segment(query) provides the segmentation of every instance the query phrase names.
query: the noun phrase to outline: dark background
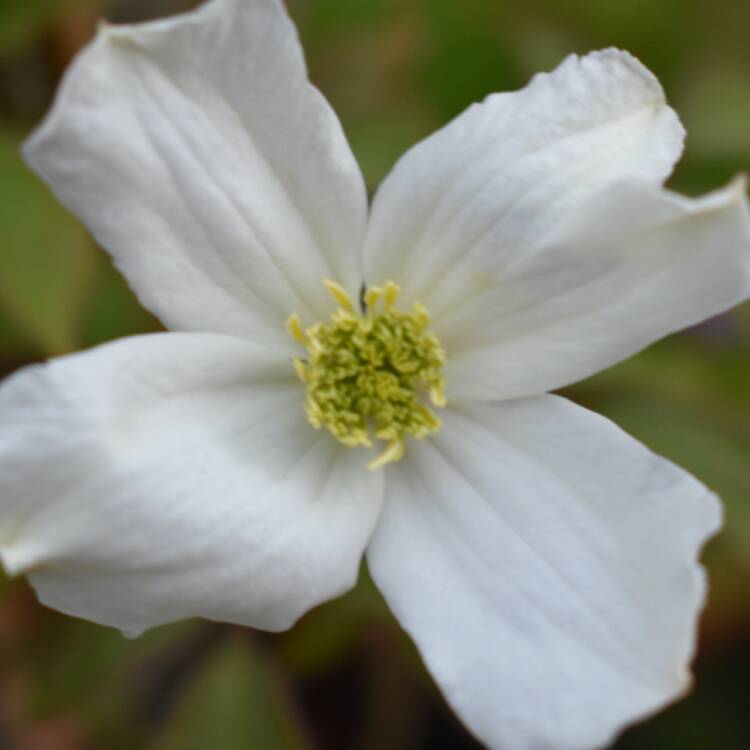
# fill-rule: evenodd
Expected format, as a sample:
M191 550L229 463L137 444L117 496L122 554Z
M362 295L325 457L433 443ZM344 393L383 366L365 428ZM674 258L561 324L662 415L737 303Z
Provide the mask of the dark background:
M356 591L313 612L291 631L278 636L196 621L158 629L135 641L125 641L118 632L67 618L40 607L25 582L0 579L0 748L31 750L233 749L274 750L441 750L478 747L449 713L415 652L365 575ZM290 0L289 8L300 29L313 78L340 115L372 191L404 150L486 93L522 87L534 71L554 67L567 53L614 45L629 49L657 74L688 129L687 152L670 185L691 195L717 187L750 165L750 2L737 0ZM696 687L691 697L623 735L620 750L746 750L750 739L750 304L659 344L626 362L565 392L567 396L610 417L650 447L681 464L723 495L727 511L726 529L706 550L713 591L702 624ZM129 334L159 329L81 228L22 165L16 148L47 108L62 71L76 51L92 37L98 17L129 22L174 12L192 5L178 0L0 0L0 376L28 363Z

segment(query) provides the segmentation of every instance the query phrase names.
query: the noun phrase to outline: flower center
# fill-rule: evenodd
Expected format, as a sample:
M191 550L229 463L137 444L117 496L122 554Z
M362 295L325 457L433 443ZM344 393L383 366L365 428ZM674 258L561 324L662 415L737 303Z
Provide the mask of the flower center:
M347 292L336 282L324 280L324 285L339 306L327 324L316 323L304 331L297 313L287 319L287 329L292 337L307 349L307 357L293 360L297 374L306 387L305 407L308 419L315 429L327 428L342 444L352 447L372 445L373 437L388 443L384 451L367 466L373 471L404 456L406 436L423 439L440 428L441 421L426 404L426 398L436 407L445 407L443 368L446 355L437 338L428 328L430 316L421 304L415 303L409 312L397 310L395 304L401 289L392 280L382 286L372 287L363 294L361 315L357 312Z

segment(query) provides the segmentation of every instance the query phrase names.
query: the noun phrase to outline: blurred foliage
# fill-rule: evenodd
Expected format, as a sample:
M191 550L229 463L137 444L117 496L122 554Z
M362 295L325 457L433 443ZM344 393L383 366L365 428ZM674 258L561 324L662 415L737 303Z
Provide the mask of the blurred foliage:
M41 609L23 581L0 581L0 747L26 750L248 748L260 750L470 748L477 745L453 719L426 674L412 644L398 628L366 575L353 593L311 612L289 633L273 636L194 622L159 629L136 641L125 641L118 633ZM613 45L629 49L658 75L690 133L685 157L671 183L690 194L712 189L750 165L750 58L747 45L750 5L744 0L452 0L288 0L300 28L312 76L340 115L372 192L402 152L486 93L522 86L535 70L552 68L565 54ZM622 749L742 750L750 745L750 703L746 684L750 661L750 304L671 339L567 391L568 396L610 417L649 446L694 473L723 496L727 526L707 550L713 592L703 622L696 689L687 700L626 733L617 746ZM26 363L121 336L158 328L86 233L26 169L18 153L19 142L47 108L66 63L90 37L100 14L116 21L135 21L193 6L186 0L0 0L0 375Z
M36 35L54 21L63 8L63 4L58 0L4 0L0 6L0 55L6 57L22 49L25 45L33 43Z
M266 750L307 750L312 747L297 723L284 688L277 663L260 649L243 633L236 631L233 636L220 643L204 657L191 680L186 682L167 720L161 737L155 745L162 750L203 750L212 746L228 750L245 750L249 748L262 748Z
M6 132L0 132L0 222L3 229L3 241L0 247L0 261L3 271L0 277L0 303L4 313L39 353L56 354L71 350L78 342L76 332L82 316L81 303L91 288L92 276L96 255L84 230L56 201L24 165L18 155L19 139Z

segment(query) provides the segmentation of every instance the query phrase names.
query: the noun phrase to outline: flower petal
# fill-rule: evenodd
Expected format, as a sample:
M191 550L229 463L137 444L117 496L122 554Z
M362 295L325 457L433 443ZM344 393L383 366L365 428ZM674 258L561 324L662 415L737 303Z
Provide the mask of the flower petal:
M214 0L197 11L173 19L129 27L103 26L94 42L79 57L66 76L51 114L26 145L25 154L32 167L50 184L63 203L85 221L99 242L110 251L146 306L172 329L244 334L256 340L286 342L283 323L291 311L315 319L326 316L331 307L320 280L330 276L356 294L361 283L361 247L367 219L367 199L363 180L335 115L318 91L309 84L298 38L280 0Z
M275 630L285 628L309 608L348 589L356 579L361 556L380 509L383 478L364 469L362 454L340 447L329 435L315 432L305 421L302 390L289 363L271 357L238 338L209 334L175 333L133 338L20 371L0 387L0 558L10 574L27 572L42 601L51 607L137 634L148 627L194 615Z
M502 264L492 260L484 265L484 282L494 278L493 287L482 292L471 292L471 262L463 272L464 297L451 308L443 308L435 315L434 328L451 355L445 373L451 394L480 399L501 399L536 394L565 386L620 361L662 337L724 311L750 296L750 218L744 177L727 188L694 201L640 181L622 182L599 194L537 248Z
M373 577L401 623L415 640L427 664L456 712L488 747L521 750L579 750L604 746L622 727L682 694L689 685L688 663L693 653L697 612L704 600L704 576L695 558L701 546L720 524L720 509L713 494L686 473L654 455L608 421L553 395L491 405L470 402L448 411L440 434L414 447L387 479L385 508L367 554Z
M617 180L636 176L659 184L669 174L682 149L684 132L675 113L666 105L662 89L653 75L629 54L609 48L580 58L570 55L553 73L536 75L524 90L493 95L408 152L398 163L377 194L365 249L365 272L368 283L392 279L404 285L404 300L421 300L432 312L433 300L439 300L455 266L474 254L513 258L523 254L586 198ZM474 284L480 288L486 280L477 277Z

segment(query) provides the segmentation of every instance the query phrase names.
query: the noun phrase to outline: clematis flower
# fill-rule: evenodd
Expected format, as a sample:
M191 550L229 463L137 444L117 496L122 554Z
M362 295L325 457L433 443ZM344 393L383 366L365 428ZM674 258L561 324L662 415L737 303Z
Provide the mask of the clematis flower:
M607 743L625 725L685 693L705 579L696 556L720 523L720 504L706 487L596 415L550 392L607 367L669 333L719 313L750 296L750 217L744 181L692 200L662 188L683 147L683 130L654 76L626 52L607 50L568 59L518 92L493 95L405 154L368 205L364 182L333 111L307 78L298 38L280 0L214 0L192 14L129 28L104 25L67 74L51 113L25 146L26 160L107 249L140 298L171 332L130 338L21 370L0 387L0 557L9 574L27 574L42 603L133 634L191 615L272 630L288 629L306 610L351 588L362 560L458 715L487 747L519 750L594 748Z

